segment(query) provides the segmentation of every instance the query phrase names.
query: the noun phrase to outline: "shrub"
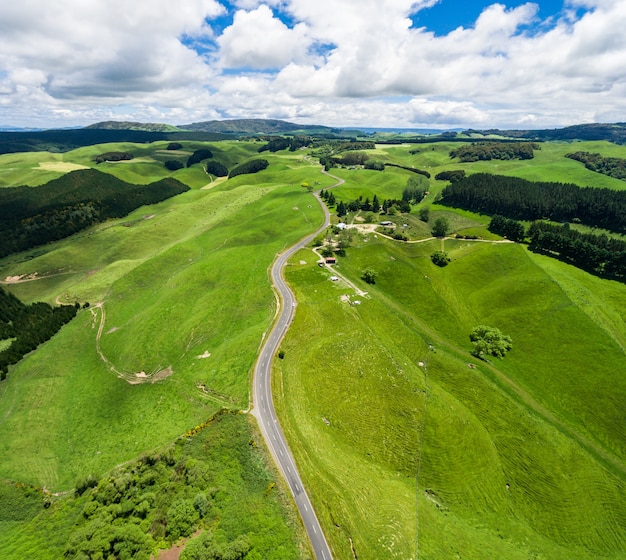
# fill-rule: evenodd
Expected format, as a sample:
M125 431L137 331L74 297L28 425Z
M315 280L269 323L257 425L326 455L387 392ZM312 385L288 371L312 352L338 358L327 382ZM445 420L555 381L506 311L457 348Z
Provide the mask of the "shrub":
M512 341L510 336L505 335L497 328L484 325L479 325L473 329L470 335L470 340L474 345L471 354L480 359L485 359L486 355L502 358L512 347Z
M374 270L367 268L363 273L361 277L366 283L371 284L375 284L378 273Z
M179 150L183 148L182 144L174 142L173 142L169 144L168 143L167 150Z
M184 165L181 161L177 160L169 160L164 163L165 168L169 170L170 171L175 171L184 167Z
M440 267L446 267L451 260L446 252L442 251L437 251L431 254L431 261L436 265Z

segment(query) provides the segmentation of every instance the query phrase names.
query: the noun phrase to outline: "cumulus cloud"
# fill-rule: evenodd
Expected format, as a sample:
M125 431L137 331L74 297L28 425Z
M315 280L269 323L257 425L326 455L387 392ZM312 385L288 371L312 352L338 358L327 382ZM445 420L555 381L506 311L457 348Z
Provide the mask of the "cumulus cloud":
M225 29L218 41L221 52L221 62L225 67L234 68L249 67L262 70L280 68L295 60L305 60L308 47L307 26L301 23L290 29L279 19L275 17L266 5L262 5L251 11L240 10L235 14L233 24Z
M228 5L215 0L187 0L177 3L166 0L56 0L24 0L0 4L0 106L5 124L19 124L17 119L64 119L86 124L96 117L106 115L179 123L224 116L289 118L332 125L425 126L555 126L600 119L623 120L626 95L626 33L626 3L621 0L568 0L562 12L541 22L535 2L509 8L504 1L487 5L474 23L444 35L413 26L412 16L441 0L232 0Z

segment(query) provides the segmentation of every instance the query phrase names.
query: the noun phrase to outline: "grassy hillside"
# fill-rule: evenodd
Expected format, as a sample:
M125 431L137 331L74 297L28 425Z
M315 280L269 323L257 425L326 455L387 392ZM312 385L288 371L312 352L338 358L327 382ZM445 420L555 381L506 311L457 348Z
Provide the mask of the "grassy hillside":
M433 266L428 256L440 243L405 245L368 236L337 267L370 293L366 297L356 296L345 284L328 282L329 273L314 266L294 264L311 260L306 251L296 256L287 276L300 300L295 324L284 343L285 359L277 363L276 395L281 396L281 416L339 558L367 558L455 557L470 558L620 558L626 549L625 508L626 457L621 407L626 398L626 381L614 373L626 370L624 308L625 286L591 277L554 261L532 255L520 246L448 241L445 247L454 260L445 270ZM469 331L480 323L495 325L513 338L513 349L504 361L478 362L470 354ZM380 272L375 286L367 286L358 279L365 266ZM607 303L600 315L584 294L593 294ZM340 299L347 294L362 303L354 306Z
M63 241L2 261L0 277L39 278L10 285L10 290L28 302L33 299L90 302L91 307L80 312L74 323L12 370L8 382L0 385L2 459L0 465L1 476L59 489L71 488L77 476L93 471L98 473L153 446L170 440L221 407L246 408L248 400L249 373L262 336L274 314L275 299L267 280L267 269L276 253L314 228L321 221L321 211L299 183L319 172L309 164L293 162L294 169L279 174L294 185L276 182L270 166L265 175L243 176L210 190L193 190L171 200L136 211L123 220L111 221ZM174 372L159 383L128 384L124 378L136 381L162 370ZM25 434L18 439L11 436L16 433Z
M4 558L37 558L41 560L64 558L106 557L114 549L118 558L149 559L153 551L169 548L183 536L195 535L187 547L192 548L209 535L220 544L240 542L252 557L279 560L309 558L306 547L301 548L298 522L291 512L281 485L276 486L276 471L267 468L259 434L247 416L236 414L219 414L171 444L115 469L100 480L84 479L79 494L55 497L28 486L0 483L0 544ZM192 512L187 518L180 513L188 510Z
M453 231L496 238L486 232L487 217L436 205L436 196L447 183L433 179L440 170L459 169L622 189L626 183L593 172L563 155L577 149L626 158L626 148L602 142L543 144L533 160L461 163L448 157L454 144L380 146L368 152L373 158L429 171L430 222L421 222L416 212L399 216L415 243L394 242L372 233L356 237L336 268L369 294L362 296L315 264L318 257L307 249L294 256L286 274L299 299L295 321L282 346L286 356L275 364L275 393L282 422L337 559L399 558L618 559L626 554L626 435L623 418L626 389L626 285L595 277L519 245L428 239L433 220L446 216ZM71 489L79 476L98 475L172 441L222 408L244 410L249 404L249 376L260 344L277 308L266 271L276 254L321 224L322 212L302 183L321 189L335 183L301 152L262 153L271 165L259 173L214 181L199 164L170 173L163 165L169 158L184 161L197 149L208 148L228 169L258 156L259 142L182 142L181 150L167 150L168 140L142 144L120 142L83 147L64 154L30 153L0 156L0 186L36 186L77 166L93 168L134 184L148 184L170 176L191 187L189 192L86 230L70 238L0 260L0 280L24 302L89 303L67 327L10 371L8 380L0 385L0 477L59 491ZM16 554L28 534L44 543L47 533L66 535L81 511L68 505L68 517L36 517L35 507L8 496L17 516L0 518L0 542ZM411 172L389 167L384 172L334 168L345 184L332 190L337 200L399 198ZM513 338L513 348L504 360L481 362L470 355L469 332L478 324L494 325ZM133 153L133 160L95 165L94 157L109 150ZM443 248L453 260L445 269L434 266L429 255ZM379 272L375 285L367 285L359 278L367 267ZM246 454L233 440L233 454Z

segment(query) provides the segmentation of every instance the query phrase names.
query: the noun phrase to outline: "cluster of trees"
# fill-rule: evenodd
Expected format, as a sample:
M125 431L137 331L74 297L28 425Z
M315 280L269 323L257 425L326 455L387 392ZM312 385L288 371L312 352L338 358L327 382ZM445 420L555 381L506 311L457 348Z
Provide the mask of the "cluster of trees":
M129 160L133 160L133 155L127 152L115 151L111 151L99 155L95 157L95 161L98 165L103 162L113 162Z
M212 161L207 162L206 171L209 175L214 175L218 177L223 177L228 176L228 170L226 166L219 162L215 160L210 160Z
M366 161L364 165L364 168L369 170L380 171L384 171L385 167L385 165L382 161L369 159L371 160Z
M185 166L182 161L178 160L166 160L164 164L165 168L169 170L170 171L175 171L184 168Z
M533 182L518 178L481 173L473 175L449 185L442 192L442 204L491 215L497 214L511 218L530 221L544 219L560 222L580 222L587 225L622 233L626 232L626 191L595 188L582 188L573 184L541 182Z
M502 236L516 242L522 242L526 236L526 232L523 224L516 220L507 218L500 215L494 215L491 219L488 229L491 232Z
M7 375L9 366L17 363L27 354L52 337L65 324L75 316L79 307L78 305L52 307L45 303L39 302L27 306L17 298L0 287L0 340L11 339L11 345L0 352L0 380L4 380Z
M336 206L337 217L344 217L349 212L359 212L357 211L373 212L377 214L393 214L398 212L405 213L409 213L411 209L409 202L403 200L391 199L384 199L381 204L376 194L373 199L365 198L364 201L362 196L345 204L342 199Z
M76 517L64 553L66 559L105 558L148 560L157 544L172 544L183 538L190 538L180 560L241 560L248 557L272 559L295 557L295 545L291 542L289 530L279 519L281 511L273 483L253 445L254 436L244 415L222 411L213 418L192 430L169 448L141 456L138 460L120 467L100 480L90 476L77 481L75 499L83 503L82 514Z
M367 141L333 141L325 140L324 142L314 144L317 149L316 155L319 159L320 163L327 170L338 165L364 165L368 158L357 157L355 162L349 158L344 161L345 153L341 158L338 154L345 152L375 149L375 143Z
M269 166L269 162L265 159L254 159L246 162L237 166L230 170L229 174L229 178L244 174L251 174L256 173L265 169Z
M621 240L609 237L605 234L582 233L571 229L568 224L564 225L555 225L544 222L538 221L532 223L529 228L527 234L530 239L530 249L535 251L554 255L580 268L595 274L619 278L626 278L626 242Z
M192 155L188 159L186 165L188 168L195 164L202 162L203 160L212 158L213 154L211 150L205 148L199 149L194 151Z
M278 137L270 139L268 143L258 149L259 154L265 151L271 152L271 153L287 149L291 152L293 152L303 147L309 146L312 142L312 138L305 136L295 136L293 137Z
M187 186L169 177L148 185L133 185L108 174L92 169L74 171L37 188L24 186L0 190L0 257L64 238L94 224L110 218L121 218L140 206L156 203L189 190Z
M421 175L429 179L431 176L429 172L425 170L422 170L417 168L405 166L399 164L391 163L387 163L386 166L399 168L414 173Z
M460 180L464 178L466 174L465 170L448 170L450 171L445 171L438 173L435 177L436 180L440 180L444 181L455 182Z
M580 151L572 153L566 154L567 157L583 163L587 169L621 180L626 180L626 159L613 157L605 157L598 153L594 153Z
M418 204L422 201L428 190L428 183L422 176L410 176L404 189L402 195L402 200L412 204Z
M517 159L524 160L534 158L534 150L540 149L539 144L528 142L478 142L458 147L450 152L450 158L458 158L462 162L473 162L481 160L506 160Z
M562 224L553 224L543 221L533 221L527 230L521 222L498 215L494 215L487 229L493 232L518 242L529 239L529 246L531 250L559 258L589 272L603 276L609 276L615 278L626 278L626 241L610 237L605 234L583 233L572 229L568 223Z
M182 144L181 144L177 142L172 142L170 143L169 143L166 149L172 151L180 150L183 148Z
M364 165L369 159L369 155L363 152L357 151L352 151L342 155L340 158L335 158L333 162L343 165L351 166L358 165Z

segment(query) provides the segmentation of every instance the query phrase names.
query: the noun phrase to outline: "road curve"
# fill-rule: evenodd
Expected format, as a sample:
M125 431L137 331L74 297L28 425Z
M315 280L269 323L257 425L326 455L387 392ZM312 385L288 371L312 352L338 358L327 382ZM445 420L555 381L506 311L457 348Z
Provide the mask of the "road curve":
M277 418L273 402L271 387L271 366L279 345L293 319L296 303L295 297L283 278L283 268L290 257L313 240L315 236L324 231L330 223L329 211L316 192L314 194L324 211L324 224L317 230L277 256L271 268L271 276L272 282L280 297L279 315L272 329L265 340L254 368L253 383L252 413L256 418L263 436L291 491L311 542L315 557L319 560L332 560L332 554L303 484ZM340 178L329 175L339 181L332 186L342 185L344 181Z

